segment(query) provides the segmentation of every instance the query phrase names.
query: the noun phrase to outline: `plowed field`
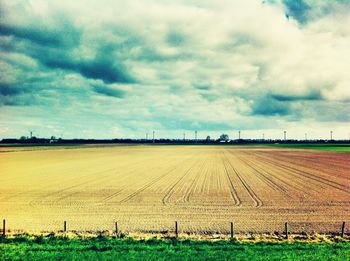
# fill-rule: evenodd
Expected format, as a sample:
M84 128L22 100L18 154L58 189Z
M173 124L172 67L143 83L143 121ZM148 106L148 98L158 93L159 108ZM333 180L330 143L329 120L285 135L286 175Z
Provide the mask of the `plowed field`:
M342 221L350 222L350 153L342 153L280 148L257 147L217 146L98 146L87 147L23 150L8 151L4 149L0 154L0 218L6 218L8 228L30 231L58 230L62 228L64 219L68 221L68 230L112 230L117 220L121 231L172 231L175 220L179 222L180 231L200 233L213 232L226 233L229 229L229 222L235 222L235 230L241 232L264 232L283 231L284 222L289 222L291 232L338 232Z

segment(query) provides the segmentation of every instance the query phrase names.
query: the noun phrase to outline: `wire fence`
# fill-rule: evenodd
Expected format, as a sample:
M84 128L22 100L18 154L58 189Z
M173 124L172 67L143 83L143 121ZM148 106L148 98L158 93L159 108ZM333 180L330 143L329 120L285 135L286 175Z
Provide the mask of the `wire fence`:
M100 233L103 231L107 231L116 234L127 233L161 234L172 235L177 238L180 233L189 235L193 234L204 235L211 235L215 234L228 235L231 239L237 234L268 234L283 235L287 240L290 234L325 234L343 237L346 235L350 235L350 228L347 226L348 222L343 221L334 223L334 229L329 230L325 230L319 227L316 229L310 229L311 224L294 222L286 222L279 224L275 223L276 229L272 231L270 230L250 230L244 229L234 222L217 222L217 229L213 229L212 223L206 227L201 224L193 224L190 222L184 222L174 221L172 225L168 224L159 228L153 224L147 228L123 223L118 221L112 222L102 229L95 229L97 228L81 230L79 227L74 227L74 223L70 226L67 220L63 220L61 224L62 226L56 230L41 230L47 232L58 232L62 233L73 232L91 232ZM22 229L11 228L7 227L9 222L3 218L2 227L0 230L1 236L6 237L7 233L20 232L27 232ZM329 224L327 226L329 229Z

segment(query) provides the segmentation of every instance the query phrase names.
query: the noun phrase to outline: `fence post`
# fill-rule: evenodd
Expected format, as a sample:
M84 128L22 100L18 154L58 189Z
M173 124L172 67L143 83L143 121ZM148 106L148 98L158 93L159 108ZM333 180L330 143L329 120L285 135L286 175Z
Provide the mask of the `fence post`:
M341 232L341 237L344 237L345 227L345 222L342 223Z
M177 239L178 237L178 223L179 222L175 221L175 233Z
M68 222L64 221L64 230L62 231L66 232L67 230L67 223Z
M234 234L234 224L235 223L231 222L231 235L230 233L231 237L231 240L233 240Z
M287 240L289 236L288 233L289 235L288 226L288 222L286 222L285 225L285 237Z
M5 237L6 235L6 221L7 220L3 219L3 227L2 236Z
M115 233L118 234L118 222L115 222Z

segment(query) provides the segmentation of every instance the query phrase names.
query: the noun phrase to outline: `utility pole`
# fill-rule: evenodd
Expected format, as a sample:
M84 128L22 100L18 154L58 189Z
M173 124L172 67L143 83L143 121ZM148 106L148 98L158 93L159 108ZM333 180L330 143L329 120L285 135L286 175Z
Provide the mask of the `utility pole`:
M330 140L333 140L333 131L330 131Z
M30 131L30 139L32 139L33 135L33 133L34 132Z
M305 141L307 141L307 133L305 133Z
M183 136L183 141L187 140L186 139L186 135L184 131Z
M241 137L241 131L238 131L238 138L240 141Z
M153 143L155 143L155 131L153 131Z
M262 135L262 140L265 140L264 133Z
M197 143L197 129L195 132L195 143Z
M146 140L148 140L148 133L146 133Z

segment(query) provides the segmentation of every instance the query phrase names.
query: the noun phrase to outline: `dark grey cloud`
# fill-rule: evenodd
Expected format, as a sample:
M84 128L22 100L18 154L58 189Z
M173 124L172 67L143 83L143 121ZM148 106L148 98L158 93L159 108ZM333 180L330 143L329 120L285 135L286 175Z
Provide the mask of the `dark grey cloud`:
M80 72L82 75L90 79L100 79L107 83L134 83L135 81L129 76L124 68L119 64L114 63L112 58L106 57L98 57L91 61L84 61L76 63L73 68Z
M262 97L254 101L254 103L252 107L252 115L271 116L285 116L290 114L291 113L290 108L290 104L284 101L281 101L272 97L271 95L267 95L264 97Z
M321 93L318 91L312 91L307 94L300 95L282 94L278 94L270 93L263 95L263 97L256 96L252 96L250 93L251 98L255 99L252 109L252 115L275 116L285 116L289 115L292 116L296 116L300 114L300 109L294 110L291 109L295 103L301 102L302 103L316 101L322 101L323 99Z
M304 101L299 103L294 106L295 112L300 117L308 119L316 120L320 122L329 122L330 120L340 122L338 123L345 122L350 122L350 113L338 113L341 112L350 111L350 104L347 102L332 102L324 100L314 100L309 102Z
M51 104L50 100L52 96L57 96L57 92L56 89L51 89L47 82L33 79L18 79L15 83L6 83L0 82L0 106L25 106L45 104ZM48 91L55 92L48 95L47 92Z
M339 0L325 1L303 0L282 0L282 4L285 6L286 12L285 14L287 18L291 17L298 21L301 24L306 24L309 22L327 15L332 14L340 10L350 9L350 0ZM277 3L273 0L268 2Z
M125 96L125 91L116 88L101 84L96 84L94 85L93 86L93 90L97 93L112 97L119 98L124 98Z
M209 85L195 85L194 87L199 90L202 90L207 91L211 88L210 87Z
M98 56L91 60L79 59L75 59L72 57L67 56L63 57L49 56L45 55L37 54L37 58L46 66L54 69L61 69L76 72L89 79L98 79L102 80L106 83L131 83L135 82L122 66L114 61L112 57L104 56Z
M311 9L311 7L303 0L283 0L283 2L287 8L286 16L288 17L291 16L297 20L301 23L303 23L307 22L308 18L308 14Z
M167 37L166 39L169 44L173 46L178 46L182 45L185 41L185 36L178 32L174 31L170 31L167 35Z
M32 94L24 94L13 96L4 96L0 94L0 106L30 106L40 104L40 102L36 96Z
M67 48L79 45L80 37L80 32L75 28L68 22L64 22L64 24L62 24L62 28L47 28L42 26L40 27L32 27L16 26L0 23L0 35L15 36L16 38L25 39L34 43L45 46L58 47L63 47Z
M15 85L11 84L3 83L0 82L0 95L5 96L12 96L17 95L21 93L23 93L24 90Z
M128 73L122 64L117 61L113 56L110 51L102 49L98 50L95 57L91 59L87 59L81 56L77 57L70 51L63 48L49 48L40 46L21 44L17 50L30 56L49 68L54 69L59 69L76 72L89 79L98 79L102 80L106 83L133 83L135 81ZM17 49L13 46L14 51Z
M81 46L81 37L82 31L77 29L70 20L63 16L60 16L61 19L57 20L56 26L51 28L42 24L38 24L27 26L0 23L0 36L13 36L11 44L1 43L1 49L10 50L14 52L20 52L30 56L37 60L42 64L52 69L61 69L76 72L89 79L98 79L102 80L106 83L133 83L134 79L129 75L123 65L120 57L116 57L112 54L118 47L117 45L107 44L102 44L98 45L95 57L87 59L84 55L79 53L79 49Z
M0 106L27 106L37 104L41 103L40 102L39 95L34 88L31 83L25 83L18 81L19 82L8 84L10 83L1 83L0 81Z
M291 95L275 94L271 94L271 97L277 101L305 101L310 100L308 101L317 100L322 100L322 96L320 92L318 91L314 91L316 92L310 92L309 94L303 95Z
M269 94L256 100L255 99L250 116L284 117L290 121L299 121L307 119L320 122L327 122L331 121L344 122L350 122L350 115L342 112L350 110L350 105L346 102L333 102L325 100L319 95L316 93L312 93L304 96L282 95Z

